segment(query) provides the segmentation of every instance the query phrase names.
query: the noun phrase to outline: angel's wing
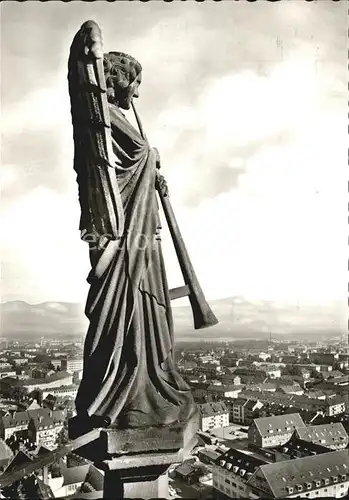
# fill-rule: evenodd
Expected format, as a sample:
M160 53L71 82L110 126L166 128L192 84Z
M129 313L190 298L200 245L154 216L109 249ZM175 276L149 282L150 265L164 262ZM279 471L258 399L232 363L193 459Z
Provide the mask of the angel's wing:
M114 154L112 148L111 131L103 63L103 50L101 32L99 26L93 21L88 21L82 25L71 44L68 68L68 78L74 139L74 168L78 174L79 194L82 215L80 229L89 231L115 239L122 235L124 227L124 215L121 198L113 164Z

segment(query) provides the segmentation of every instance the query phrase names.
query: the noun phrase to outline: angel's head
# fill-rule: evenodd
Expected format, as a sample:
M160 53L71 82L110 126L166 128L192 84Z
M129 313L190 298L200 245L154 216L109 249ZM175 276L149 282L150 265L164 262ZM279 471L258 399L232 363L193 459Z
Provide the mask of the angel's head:
M139 88L142 78L142 66L136 59L129 55L121 52L110 52L104 55L104 67L108 96L108 100L116 104L123 109L130 109L132 100L139 97Z

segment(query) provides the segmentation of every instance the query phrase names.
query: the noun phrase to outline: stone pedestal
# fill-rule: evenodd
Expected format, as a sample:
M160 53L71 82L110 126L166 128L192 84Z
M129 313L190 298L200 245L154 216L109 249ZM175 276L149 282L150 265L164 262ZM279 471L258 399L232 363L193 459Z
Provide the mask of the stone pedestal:
M168 482L167 471L172 464L183 462L190 454L197 441L196 433L199 427L199 417L197 412L187 423L165 426L131 429L118 429L112 427L100 430L99 438L76 451L80 455L92 461L96 467L105 472L104 488L103 497L112 500L127 498L168 498ZM69 434L73 439L83 430L78 422L73 420L69 424Z
M120 458L119 465L115 459L112 465L116 469L110 469L105 471L104 488L103 497L112 500L116 500L126 498L142 498L146 499L157 498L168 498L168 479L167 472L174 458L179 461L177 457L167 457L167 464L161 464L164 460L164 456L158 456L159 464L145 465L149 460L145 453L144 456L135 456L133 463L134 467L125 470L122 466L123 458Z

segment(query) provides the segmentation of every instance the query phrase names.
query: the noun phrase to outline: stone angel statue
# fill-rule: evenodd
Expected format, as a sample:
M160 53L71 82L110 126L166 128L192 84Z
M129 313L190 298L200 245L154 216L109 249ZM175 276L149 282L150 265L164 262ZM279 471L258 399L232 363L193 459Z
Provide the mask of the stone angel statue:
M89 326L85 341L83 374L76 399L77 417L102 417L117 428L136 428L157 425L168 425L189 420L197 410L189 388L176 369L173 348L173 323L169 292L161 246L160 227L156 189L163 190L166 196L166 184L158 172L160 160L157 150L150 147L145 136L133 127L123 113L139 95L139 89L142 79L142 66L134 57L121 52L104 53L100 29L93 20L82 24L71 45L68 70L68 77L74 140L74 168L77 174L81 212L80 229L82 239L89 244L91 271L87 279L90 286L85 312L89 320Z

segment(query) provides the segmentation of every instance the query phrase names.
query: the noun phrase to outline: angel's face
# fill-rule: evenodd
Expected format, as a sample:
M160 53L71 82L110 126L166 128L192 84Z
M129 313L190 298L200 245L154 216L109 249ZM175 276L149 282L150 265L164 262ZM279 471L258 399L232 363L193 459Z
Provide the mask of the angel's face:
M134 98L138 98L139 96L139 87L141 83L142 79L142 74L140 73L135 80L131 83L127 89L127 92L124 98L119 101L119 107L127 110L131 108L131 103Z

